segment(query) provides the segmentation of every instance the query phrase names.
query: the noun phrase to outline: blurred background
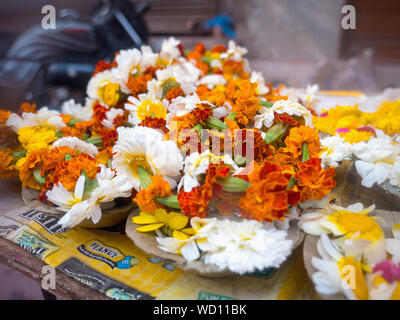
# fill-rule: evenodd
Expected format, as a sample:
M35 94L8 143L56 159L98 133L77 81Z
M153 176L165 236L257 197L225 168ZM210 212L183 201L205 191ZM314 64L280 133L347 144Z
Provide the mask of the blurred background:
M158 51L164 37L173 36L181 40L185 48L192 48L198 41L210 48L216 44L226 44L231 38L249 50L248 57L252 68L263 73L267 81L275 85L282 83L288 86L304 87L308 84L317 83L321 89L336 90L355 90L367 93L375 93L389 87L400 87L400 1L396 0L223 0L116 0L103 1L94 0L15 0L0 2L0 108L17 109L21 102L26 101L57 107L63 101L72 97L83 101L87 82L98 59L112 59L113 53L121 49L148 44ZM0 265L0 299L42 299L39 285L12 270ZM52 5L56 10L56 29L43 29L41 24L44 14L41 9L46 5ZM343 29L341 22L345 15L342 11L344 5L352 5L355 9L355 29Z
M163 38L173 36L179 38L187 49L200 41L210 48L215 44L221 43L226 44L230 38L249 49L248 58L253 69L263 72L267 80L274 85L282 83L288 86L303 87L310 83L318 83L321 89L336 90L358 90L367 93L373 93L388 87L398 87L400 80L400 2L396 0L279 0L149 0L145 2L136 0L34 0L0 1L0 92L2 99L0 107L14 109L23 101L31 101L52 106L56 106L70 97L83 98L85 86L98 59L112 59L112 54L119 49L149 44L157 51ZM53 5L57 13L55 30L46 30L41 27L43 17L42 8L46 5ZM341 12L344 5L352 5L355 9L355 29L343 29L341 23L346 14Z

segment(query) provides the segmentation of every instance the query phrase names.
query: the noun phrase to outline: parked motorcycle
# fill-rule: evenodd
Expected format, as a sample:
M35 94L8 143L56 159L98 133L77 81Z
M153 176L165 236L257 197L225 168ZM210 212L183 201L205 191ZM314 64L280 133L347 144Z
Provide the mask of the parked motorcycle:
M111 61L115 52L125 48L139 47L148 42L148 30L142 17L149 8L148 2L136 5L127 0L101 0L94 8L89 21L82 20L77 12L70 9L59 10L56 22L56 29L45 30L39 25L28 30L19 37L15 41L0 61L0 108L17 109L21 102L26 101L40 105L56 106L72 96L83 98L87 83L93 73L96 63L101 59Z

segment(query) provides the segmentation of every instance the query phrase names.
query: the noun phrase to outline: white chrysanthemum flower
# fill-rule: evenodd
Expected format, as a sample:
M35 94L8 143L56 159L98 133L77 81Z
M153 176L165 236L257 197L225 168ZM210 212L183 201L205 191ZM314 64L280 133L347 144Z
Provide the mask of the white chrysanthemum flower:
M101 165L101 170L96 177L97 186L86 199L83 199L85 186L85 177L81 176L77 181L74 193L69 192L62 184L56 185L50 190L46 192L48 200L58 206L58 209L67 213L57 222L64 227L74 227L86 219L92 219L93 223L99 223L101 216L101 203L109 202L118 197L126 197L130 195L132 187L128 180L127 176L120 175L116 176L112 170Z
M175 37L170 37L170 38L163 40L160 53L160 58L168 64L170 64L174 59L178 59L181 55L181 52L178 47L180 45L180 41L174 38Z
M158 230L156 231L157 235L156 240L158 243L160 249L166 252L182 255L186 261L192 262L200 258L200 252L198 247L195 241L200 238L206 238L210 232L212 232L214 226L217 222L217 218L208 218L204 219L196 217L190 219L190 223L195 232L195 235L186 240L182 240L172 237L168 237L163 234Z
M103 105L112 107L108 100L110 99L113 103L117 102L115 97L121 89L125 93L129 93L129 90L128 90L122 86L122 81L115 76L115 70L105 70L105 71L98 73L89 80L87 88L87 93L88 97L94 100L100 101Z
M202 72L193 64L189 62L184 62L182 63L176 63L172 65L168 65L165 69L157 70L156 74L157 78L157 87L162 87L167 80L173 80L180 84L181 89L183 90L186 95L193 93L197 88L196 84Z
M154 53L151 47L149 46L142 46L141 48L142 54L142 58L140 62L140 71L143 72L148 68L156 65L156 63L159 57L159 55L158 53Z
M137 125L147 117L151 117L160 118L165 120L167 116L168 101L165 98L161 101L150 94L139 94L138 99L132 96L128 97L128 103L125 104L125 109L130 112L128 121L133 125Z
M119 53L115 59L117 63L117 67L111 69L111 73L117 80L117 82L126 84L128 82L130 74L134 74L138 71L145 71L140 69L139 64L142 58L142 54L140 50L133 48L134 49L123 50L119 51Z
M312 279L316 287L317 292L324 295L330 295L342 292L348 299L368 299L368 290L362 272L360 258L364 249L368 244L368 240L346 240L343 251L335 242L330 240L326 234L323 234L319 240L317 246L319 254L322 258L312 257L312 265L318 271L313 274ZM356 279L361 282L353 284L354 288L342 278L350 271L348 271L351 266Z
M6 123L6 125L12 128L16 133L20 129L24 127L33 127L38 126L49 127L57 131L66 126L61 117L60 118L60 113L56 111L50 110L46 107L42 107L44 108L39 109L37 113L24 112L21 117L14 113L11 114Z
M337 167L339 162L351 159L352 155L352 149L351 145L338 135L334 136L331 136L321 139L320 140L322 147L322 151L319 157L322 159L322 166L325 168L329 166Z
M229 59L235 61L240 61L244 58L242 57L248 53L247 49L243 47L237 46L233 40L230 40L228 43L228 50L220 55L220 58L223 59Z
M115 125L114 126L114 121L117 116L121 116L125 113L124 112L122 109L112 108L110 110L106 112L106 119L104 119L101 124L110 129L113 129Z
M305 107L309 108L313 108L315 104L319 102L319 99L316 97L319 91L319 86L316 84L312 84L314 85L307 85L305 95L301 95L300 97Z
M215 86L220 85L226 85L227 82L223 75L215 74L209 74L211 75L207 75L201 78L198 83L200 85L206 85L209 89L213 89Z
M91 156L95 157L98 152L98 151L97 147L92 144L86 142L76 137L62 137L54 142L52 146L52 148L57 147L66 146L79 153L85 153Z
M181 96L174 98L168 106L167 123L168 124L172 121L175 116L181 117L188 113L189 113L195 109L197 105L205 103L211 106L214 106L209 102L200 100L200 99L196 93L191 94L184 97Z
M76 103L74 99L70 99L66 101L62 104L61 109L63 114L69 115L74 119L81 121L87 121L92 119L93 113L93 101L87 98L87 104L83 107L80 103Z
M216 107L212 108L212 116L218 119L224 118L229 115L232 111L232 107L230 103L226 101L223 106L219 107Z
M375 130L378 136L377 138L372 138L368 141L355 144L352 145L353 152L359 160L355 161L355 166L359 175L363 178L361 184L366 187L371 187L376 183L381 184L389 178L390 174L394 168L394 163L400 163L400 145L394 143L390 137L384 135L379 130Z
M261 129L264 125L267 129L272 126L274 119L274 113L282 114L285 113L291 116L295 116L303 118L306 126L313 127L312 122L312 116L309 110L307 110L304 106L292 99L286 100L279 100L274 103L271 107L267 108L268 107L263 107L259 110L259 114L255 118L255 128Z
M400 188L400 161L399 161L395 163L394 164L392 170L389 175L389 180L390 184L396 186Z
M217 156L210 152L210 150L207 150L200 154L197 152L192 153L185 158L184 175L181 179L178 186L179 191L183 186L185 192L190 192L194 188L200 186L199 176L205 174L208 168L210 163L218 164L223 161L226 165L230 166L232 170L236 173L239 169L237 165L233 160L230 155Z
M346 208L332 205L326 211L326 208L316 212L306 213L301 216L301 220L298 225L305 232L313 235L332 234L337 237L343 237L347 239L352 238L370 240L370 245L365 249L364 256L367 264L373 266L377 263L384 260L386 256L385 252L384 233L374 217L367 215L376 208L373 205L365 209L361 203L357 203L351 205Z
M252 272L257 270L261 271L267 268L272 267L277 268L284 262L291 253L293 244L292 240L287 239L287 232L283 230L278 230L274 228L272 224L266 225L254 220L233 221L227 220L218 220L206 237L198 240L197 243L200 249L205 253L204 258L204 263L217 265L220 270L228 269L233 272L241 274Z
M183 167L183 158L175 142L163 140L163 134L152 128L138 126L133 128L120 127L117 129L118 135L118 139L113 149L114 155L112 163L112 167L116 169L117 173L127 175L135 188L138 192L141 188L138 169L139 166L153 174L158 174L164 177L164 179L170 183L172 188L176 187L176 182Z
M257 85L256 93L259 95L264 95L268 93L269 92L269 88L265 85L265 80L262 74L262 73L254 71L251 73L250 82L258 84Z

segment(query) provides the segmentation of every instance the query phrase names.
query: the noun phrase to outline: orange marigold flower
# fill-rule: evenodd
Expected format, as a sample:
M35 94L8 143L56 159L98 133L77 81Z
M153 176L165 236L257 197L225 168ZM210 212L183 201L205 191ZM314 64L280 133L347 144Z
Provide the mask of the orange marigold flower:
M48 148L41 148L30 153L26 160L22 166L19 172L19 176L22 183L22 187L25 187L33 189L40 190L40 185L35 179L32 172L36 169L41 168L43 161L46 157L48 153Z
M200 186L194 188L189 192L184 192L183 189L178 193L178 199L182 212L189 217L198 216L202 218L206 217L206 216L209 211L209 201L217 198L221 195L222 191L222 187L217 183L217 179L227 177L228 173L229 175L230 168L222 163L218 164L210 164L206 172L206 176L204 184Z
M276 89L273 88L271 84L268 83L267 85L269 89L269 92L265 95L263 96L267 101L274 102L278 100L287 100L288 98L288 96L284 96L280 95L280 90L285 87L283 85L279 85Z
M111 158L112 152L112 147L107 147L109 148L105 148L105 149L98 152L95 158L96 158L97 163L105 165L107 165L107 164Z
M59 146L61 147L56 147L48 151L47 155L46 156L43 160L42 172L42 176L50 171L52 171L56 169L59 165L65 161L65 157L68 153L71 157L77 156L74 150L67 146Z
M302 149L303 143L307 143L308 152L310 158L317 157L320 152L321 146L319 138L318 131L313 128L306 126L302 126L298 127L295 127L290 130L288 137L286 137L285 142L286 147L285 150L291 153L295 158L299 157L302 153Z
M227 51L227 48L223 45L216 45L212 47L211 52L215 52L222 53Z
M238 123L243 125L245 126L254 121L254 117L256 116L257 112L261 107L259 104L259 100L257 99L253 99L255 100L247 100L237 103L233 105L232 111L236 113L236 118Z
M142 211L153 213L156 209L160 208L164 208L166 207L154 200L159 197L161 198L166 197L172 195L171 190L171 186L168 182L164 180L162 176L158 175L154 175L150 184L146 189L143 189L138 192L133 200L139 206Z
M288 210L290 205L296 205L300 198L300 193L294 189L292 190L286 190L290 180L290 175L284 172L282 166L276 163L265 162L261 165L253 162L254 167L252 172L247 176L251 186L246 189L245 195L239 200L240 212L243 217L263 221L284 220L284 215Z
M81 175L83 169L91 180L95 177L99 169L96 160L92 157L83 153L77 156L76 156L71 159L60 164L53 173L50 179L54 184L62 183L63 186L69 191L73 192L75 188L76 182Z
M14 167L14 158L11 154L12 150L8 148L1 150L0 151L0 178L8 178L16 176L18 176L18 172Z
M147 82L153 79L151 72L146 74L144 74L136 76L130 75L128 81L126 85L131 92L133 96L137 97L139 94L146 93L147 91Z
M23 102L20 106L18 112L17 110L17 114L21 115L23 112L32 113L36 112L36 107L37 107L35 103L31 104L27 102Z
M71 115L61 114L60 115L60 116L65 124L67 124L72 120L72 116Z
M168 131L168 129L166 127L166 120L161 118L154 118L150 116L147 117L139 123L139 126L149 127L150 128L162 130L164 133L165 135Z
M244 71L243 61L238 61L228 60L223 64L223 68L222 71L225 78L229 79L233 79L234 77L235 76L239 76L237 77L245 79L249 78L249 74L245 72Z
M169 100L170 101L175 98L179 96L185 96L185 94L183 90L179 87L174 87L170 89L169 89L166 95L165 94L165 99Z
M2 109L0 109L0 124L5 123L6 123L8 119L12 112L8 110Z
M108 62L104 60L101 60L97 62L94 73L93 73L92 77L99 73L112 68L113 67L113 63L112 62Z
M324 170L321 166L321 158L312 158L307 161L303 162L299 162L298 165L300 171L296 173L295 177L298 181L297 185L301 193L301 202L311 199L321 200L324 196L328 195L331 191L336 185L335 179L335 169L332 167Z

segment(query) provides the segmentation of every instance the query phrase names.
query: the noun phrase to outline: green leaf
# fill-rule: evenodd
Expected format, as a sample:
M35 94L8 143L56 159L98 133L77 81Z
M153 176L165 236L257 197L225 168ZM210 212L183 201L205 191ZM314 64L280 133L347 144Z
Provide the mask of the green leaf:
M87 139L86 140L87 143L90 143L95 145L96 146L101 146L103 143L102 137L100 136L95 136L91 137Z
M57 138L62 138L64 135L60 132L56 132L55 135Z
M145 190L150 184L152 179L152 175L146 170L142 167L140 166L138 166L137 170L138 168L139 178L142 186Z
M155 199L157 202L162 204L166 206L171 208L180 210L181 208L179 204L179 202L177 198L177 195L173 195L173 196L162 198L155 198Z
M227 125L223 122L216 118L211 116L206 120L205 121L208 128L212 129L216 129L220 131L223 130L228 129Z
M269 108L273 106L273 103L272 102L260 100L259 105L263 106L264 107Z
M295 176L291 176L291 177L288 184L286 189L289 190L290 190L297 184L298 180L293 177Z
M72 157L70 154L66 154L64 158L64 161L67 161L73 158Z
M34 168L33 175L36 181L40 184L44 184L46 179L46 177L41 176L41 168L36 168L35 170Z
M97 179L95 178L92 180L90 179L84 170L82 170L81 174L85 176L85 185L84 187L83 198L86 199L89 197L93 190L99 186Z
M306 142L303 142L302 147L302 162L304 162L308 160L309 160L308 146Z
M163 100L170 89L180 87L180 85L176 80L172 79L167 79L162 85L162 98Z
M69 121L67 125L71 127L72 127L77 123L82 121L75 119L73 119Z
M22 150L22 151L13 152L11 155L14 157L14 161L17 161L22 158L26 156L26 150Z
M239 166L241 166L245 164L246 162L246 158L240 155L241 154L236 154L234 157L234 162Z
M231 112L226 118L228 119L235 120L236 116L236 112Z
M204 56L200 58L201 61L205 63L209 66L210 66L212 59Z
M242 192L246 190L251 184L248 182L240 178L236 177L225 177L227 178L218 179L217 183L221 185L224 191L229 192Z
M286 132L287 128L285 124L281 123L277 123L269 129L266 133L264 140L266 143L270 144L280 139Z

